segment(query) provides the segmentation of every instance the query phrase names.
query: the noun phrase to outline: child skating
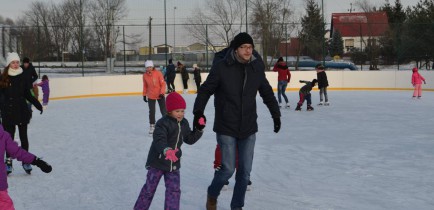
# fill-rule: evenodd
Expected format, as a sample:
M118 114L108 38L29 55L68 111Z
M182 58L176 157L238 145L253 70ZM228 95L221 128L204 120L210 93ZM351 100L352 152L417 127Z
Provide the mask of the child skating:
M16 158L24 163L29 164L35 165L40 168L43 172L48 173L52 172L52 167L44 161L40 159L31 153L30 153L18 146L18 144L12 140L10 134L3 130L3 126L0 126L0 157L2 162L4 161L5 153L7 152L11 158ZM0 210L13 210L14 208L13 202L8 193L7 188L8 190L7 178L6 165L0 163Z
M321 105L328 106L329 104L328 99L327 88L329 85L326 73L322 64L317 64L316 67L317 74L318 86L320 97L320 103L317 105L319 106L323 106ZM325 100L325 101L323 100L324 98Z
M153 141L149 151L146 166L148 170L146 182L142 189L134 206L134 210L147 210L150 206L159 182L162 176L164 176L166 190L165 195L165 199L164 210L178 210L180 207L180 197L181 193L180 188L180 161L178 161L182 154L181 147L184 142L191 145L198 141L202 134L207 119L203 118L199 119L199 123L194 125L194 129L191 131L188 121L184 118L184 114L186 107L186 103L182 96L176 92L172 92L167 96L166 103L167 114L157 121L153 135Z
M302 83L306 83L299 91L299 95L300 99L295 110L297 111L301 111L301 107L306 99L307 103L307 111L313 111L314 109L311 105L311 94L310 92L317 82L317 79L313 79L312 82L301 80L298 82Z
M42 104L44 109L46 109L48 105L49 99L50 90L49 85L49 80L47 75L43 75L42 80L40 83L37 83L37 86L40 86L42 88L43 96L43 102Z
M412 69L413 72L412 77L412 81L411 81L414 88L413 99L417 98L420 99L422 95L422 80L425 85L426 83L425 78L420 75L418 71L418 67L417 69L416 67Z

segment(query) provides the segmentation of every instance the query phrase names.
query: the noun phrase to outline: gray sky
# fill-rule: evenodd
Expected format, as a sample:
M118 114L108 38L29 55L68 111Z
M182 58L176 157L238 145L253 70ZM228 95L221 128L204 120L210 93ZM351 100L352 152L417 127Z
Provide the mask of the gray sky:
M149 16L152 16L154 20L154 24L164 23L164 0L127 0L128 16L121 23L136 24L145 24ZM166 0L166 4L167 12L166 16L168 25L169 24L173 23L174 9L175 5L177 8L175 11L176 23L183 23L188 16L198 7L205 7L205 0ZM0 0L1 4L0 11L0 15L6 18L7 17L14 19L22 15L23 12L28 9L30 4L36 0ZM324 7L325 15L329 21L331 13L347 12L350 8L350 3L354 3L356 0L324 0ZM304 8L305 0L292 0L292 4L295 10L303 12ZM414 5L420 0L400 0L405 7ZM367 0L377 7L384 4L385 0ZM64 0L50 0L53 2L61 2ZM395 0L390 0L393 5ZM320 5L322 0L318 0ZM353 4L353 8L357 10Z

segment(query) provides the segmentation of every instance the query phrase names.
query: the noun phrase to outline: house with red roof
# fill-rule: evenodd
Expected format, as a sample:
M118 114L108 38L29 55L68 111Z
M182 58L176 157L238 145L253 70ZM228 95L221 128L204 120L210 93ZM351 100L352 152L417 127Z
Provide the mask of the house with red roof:
M344 43L344 52L347 52L355 48L363 49L367 46L372 45L378 45L378 39L385 34L389 27L387 14L383 11L378 12L360 13L332 13L331 30L331 37L334 31L338 31L341 33Z

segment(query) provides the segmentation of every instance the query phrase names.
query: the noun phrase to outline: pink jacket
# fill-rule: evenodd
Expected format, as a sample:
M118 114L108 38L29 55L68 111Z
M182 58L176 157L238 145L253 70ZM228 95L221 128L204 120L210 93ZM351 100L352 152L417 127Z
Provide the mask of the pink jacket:
M418 84L422 84L422 81L425 81L424 77L423 77L419 74L417 69L415 68L413 69L412 80L411 82L413 85Z
M154 100L159 99L161 94L165 94L166 89L166 84L163 76L161 72L154 69L155 70L153 70L149 72L145 72L143 75L143 96L147 96L149 99L153 99Z

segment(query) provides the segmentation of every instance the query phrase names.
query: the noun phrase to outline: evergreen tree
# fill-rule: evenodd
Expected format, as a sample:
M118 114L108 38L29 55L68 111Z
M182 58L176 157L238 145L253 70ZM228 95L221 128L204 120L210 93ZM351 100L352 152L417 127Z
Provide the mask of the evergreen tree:
M322 59L322 51L324 35L324 30L325 24L323 23L323 19L319 5L317 4L315 0L306 0L306 15L302 17L301 21L302 29L300 37L304 47L304 54L310 56L315 59Z
M337 55L341 57L342 57L343 53L344 53L343 50L344 47L343 40L341 33L337 30L333 31L332 39L331 41L329 51L330 49L330 55L333 57Z

